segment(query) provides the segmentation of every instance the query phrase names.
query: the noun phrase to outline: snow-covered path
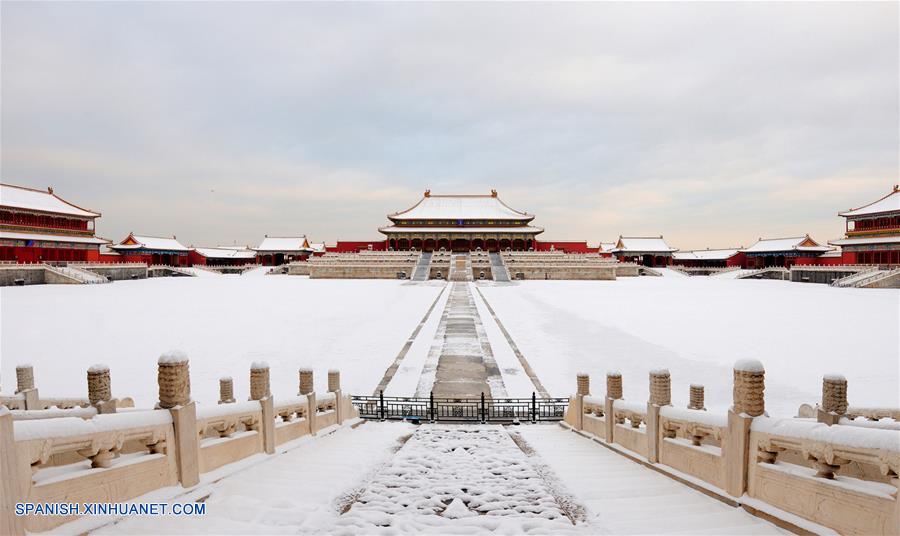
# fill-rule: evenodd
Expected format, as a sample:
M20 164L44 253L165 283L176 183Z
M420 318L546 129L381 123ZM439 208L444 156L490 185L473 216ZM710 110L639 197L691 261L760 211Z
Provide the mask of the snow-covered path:
M366 475L375 471L391 456L403 438L412 432L412 426L399 423L388 424L367 423L355 429L343 428L325 437L305 438L299 447L243 470L191 493L191 497L199 497L207 493L207 515L200 517L133 517L95 532L101 534L285 534L327 532L340 514L341 507ZM186 497L175 501L184 502Z
M515 430L578 500L585 506L587 521L596 533L613 534L777 534L785 533L773 525L753 516L738 508L731 507L634 462L560 426L522 426Z
M578 522L577 509L559 499L549 480L539 473L503 427L496 425L422 425L397 454L366 486L365 490L329 532L336 534L487 534L548 534L583 533L586 527Z
M466 282L452 282L449 297L436 332L434 345L422 369L422 373L416 392L417 397L427 397L431 392L437 397L461 398L465 397L476 398L482 394L495 397L507 397L507 392L473 297L470 284Z

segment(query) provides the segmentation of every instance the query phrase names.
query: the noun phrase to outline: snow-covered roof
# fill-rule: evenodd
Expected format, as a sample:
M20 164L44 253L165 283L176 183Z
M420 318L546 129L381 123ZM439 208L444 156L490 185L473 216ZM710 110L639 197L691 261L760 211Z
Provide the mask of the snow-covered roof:
M833 240L827 242L832 245L839 246L868 245L869 244L881 244L900 243L900 237L894 236L884 236L880 237L854 238L848 238Z
M725 249L711 249L699 250L681 251L673 253L673 257L677 260L726 260L739 252L738 248L729 248Z
M803 236L797 237L766 239L760 238L758 242L746 249L741 250L747 253L756 253L777 252L797 250L798 251L809 251L813 252L818 251L824 252L830 250L831 248L819 244L812 239L807 235Z
M530 220L535 217L527 213L518 211L508 206L499 199L496 190L492 190L491 195L433 195L427 189L422 199L412 207L407 210L388 215L390 220L418 220L422 219L441 220L463 220L467 219L492 220Z
M665 241L662 236L657 237L620 237L612 251L625 253L630 252L673 252L677 249L669 246Z
M307 251L311 249L306 236L290 237L269 237L267 234L260 245L254 249L257 251L271 251L275 252L292 251Z
M326 250L326 246L324 242L320 243L310 243L310 248L314 251L312 252L320 253L324 253Z
M31 233L24 233L0 231L0 239L21 240L31 240L53 242L93 244L106 244L110 241L104 239L92 236L78 236Z
M524 225L525 226L505 227L419 227L397 226L391 226L380 228L379 231L386 234L395 233L531 233L538 234L543 232L543 228L534 226Z
M900 211L900 186L894 186L892 192L878 200L858 208L843 212L838 215L846 217L859 216Z
M614 242L600 242L599 246L598 247L600 252L609 252L615 249L616 243Z
M113 249L122 250L137 250L141 249L173 251L189 251L189 248L183 245L174 237L158 237L131 233L123 241L118 244L112 246Z
M194 251L207 258L224 259L252 259L256 257L256 252L245 248L241 249L233 248L222 248L218 247L214 248L210 247L194 247Z
M45 190L40 190L24 187L5 184L0 184L0 206L51 213L93 218L101 215L82 208L62 199L54 194L52 187Z

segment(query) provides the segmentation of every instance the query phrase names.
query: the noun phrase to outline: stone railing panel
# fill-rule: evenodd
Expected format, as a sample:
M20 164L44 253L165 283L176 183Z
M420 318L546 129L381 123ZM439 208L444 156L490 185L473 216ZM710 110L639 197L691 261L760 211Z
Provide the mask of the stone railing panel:
M178 482L178 474L174 456L169 451L169 445L174 444L174 433L171 414L167 411L145 411L126 414L99 415L89 420L73 417L50 419L14 421L14 429L18 475L24 496L22 501L37 502L121 502ZM38 532L51 529L75 518L58 516L28 516L25 520L25 530ZM141 452L124 453L127 444L141 444ZM60 471L53 463L71 459L75 463L65 463L67 471Z
M727 415L712 414L707 411L683 409L668 406L660 408L660 419L661 441L659 447L659 462L687 474L698 478L721 489L725 487L724 479L726 459L723 449L724 439L727 432Z
M834 426L798 419L756 418L751 426L750 451L751 459L748 465L748 495L796 515L846 534L897 534L898 499L897 494L897 474L900 469L900 435L899 431ZM877 468L879 477L853 470L854 463L861 467Z
M262 422L262 407L259 401L246 402L199 407L197 411L197 429L201 435L199 463L201 474L263 451Z
M648 440L646 430L647 406L643 404L635 404L616 399L613 404L613 416L615 423L613 435L613 441L625 448L641 456L647 457L649 450ZM627 419L628 424L624 423Z

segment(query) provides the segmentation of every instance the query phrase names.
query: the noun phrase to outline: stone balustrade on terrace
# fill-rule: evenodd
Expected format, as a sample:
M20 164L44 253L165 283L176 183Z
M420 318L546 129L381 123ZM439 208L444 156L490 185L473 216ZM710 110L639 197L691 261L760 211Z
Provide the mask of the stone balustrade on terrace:
M900 498L898 494L900 457L900 408L852 408L847 405L847 380L837 375L824 376L822 401L815 407L804 405L796 418L773 417L765 414L764 369L757 361L745 361L735 364L733 406L727 413L715 413L703 409L703 386L692 385L689 408L672 407L669 371L661 370L650 372L650 398L646 403L622 400L622 376L616 372L607 374L606 396L590 396L590 378L585 374L579 375L577 393L572 396L564 419L568 426L605 446L710 495L799 532L829 529L845 534L896 534L900 525ZM808 521L819 526L810 530Z
M312 389L312 370L300 368L300 395L274 398L269 389L269 368L265 363L254 363L250 371L251 401L234 402L232 378L220 379L220 400L197 405L190 397L189 361L181 354L160 357L158 378L160 399L155 408L133 408L130 399L119 400L111 398L109 368L97 365L88 370L88 399L41 399L34 385L31 366L18 366L16 395L0 397L0 447L3 471L0 510L0 533L13 535L50 530L72 520L75 516L14 516L15 503L86 502L124 502L156 490L178 486L189 488L198 484L201 475L259 454L275 454L276 448L293 440L318 433L359 416L340 388L340 374L329 370L329 393L317 394Z

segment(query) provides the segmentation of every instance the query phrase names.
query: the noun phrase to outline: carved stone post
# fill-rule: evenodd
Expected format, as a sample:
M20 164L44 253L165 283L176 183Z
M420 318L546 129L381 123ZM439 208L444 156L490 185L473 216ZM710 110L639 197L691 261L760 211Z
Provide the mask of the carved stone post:
M190 382L188 357L181 351L172 351L160 356L158 362L159 408L168 409L172 414L175 436L175 445L174 449L180 482L185 487L190 487L199 483L199 434L196 416L196 404L190 400Z
M725 491L733 497L741 497L747 489L747 479L749 459L750 427L754 417L764 415L764 379L765 371L761 361L750 359L737 361L734 367L733 376L733 405L728 412L728 427L724 443L725 467Z
M261 428L263 439L263 443L264 451L268 454L274 454L275 450L275 424L274 401L272 396L266 396L260 400L261 408L261 420L262 418Z
M616 422L614 412L614 401L622 399L623 385L622 374L618 371L608 371L606 380L607 384L607 395L605 401L605 438L608 443L614 443L614 431Z
M658 369L650 371L649 375L650 383L650 399L647 406L646 423L646 429L648 449L648 462L655 463L659 461L659 443L661 440L661 435L659 427L659 417L660 407L670 405L671 401L671 385L670 374L667 369Z
M588 374L584 373L577 373L577 394L584 396L590 396L590 378Z
M299 371L299 395L307 395L314 392L314 385L313 370L310 368L301 368ZM311 413L312 411L314 408L311 408Z
M315 391L306 394L307 398L307 420L309 424L309 429L310 435L315 435L318 429L317 424L317 401Z
M111 396L110 370L108 366L99 364L90 367L87 371L88 397L90 404L96 408L99 414L116 413L116 405Z
M17 394L30 389L34 389L33 367L29 364L21 364L16 366L17 388L15 392Z
M25 532L25 516L15 516L15 504L28 500L24 494L22 477L18 460L18 454L15 442L13 420L11 412L5 406L0 406L0 453L0 472L3 476L0 480L0 534L7 534L13 536L23 536ZM30 481L31 474L27 474L26 482Z
M17 387L15 394L22 393L24 400L24 409L29 410L38 410L43 409L40 404L38 391L35 387L33 372L33 367L29 364L21 364L16 366Z
M335 369L328 370L328 392L336 392L341 390L340 371Z
M221 404L234 403L235 401L233 390L233 378L225 376L219 379L220 398L218 403Z
M699 410L705 410L704 391L704 386L699 384L690 384L690 399L688 409Z
M845 377L837 374L828 374L823 377L822 390L822 397L821 404L816 413L817 421L830 425L838 424L841 417L845 416L848 407L847 396L847 381Z
M255 362L251 364L250 377L250 400L260 400L271 396L270 389L270 382L269 365L265 362Z
M740 360L735 366L734 371L733 398L733 410L737 415L745 414L751 417L756 417L764 414L765 410L764 391L764 368L758 360Z
M173 351L160 356L158 363L159 408L167 409L186 404L190 401L190 382L188 357L183 352Z
M650 372L650 403L657 406L671 405L671 384L669 371L665 369L658 369Z

